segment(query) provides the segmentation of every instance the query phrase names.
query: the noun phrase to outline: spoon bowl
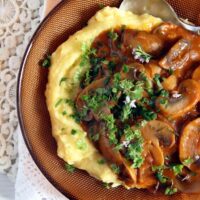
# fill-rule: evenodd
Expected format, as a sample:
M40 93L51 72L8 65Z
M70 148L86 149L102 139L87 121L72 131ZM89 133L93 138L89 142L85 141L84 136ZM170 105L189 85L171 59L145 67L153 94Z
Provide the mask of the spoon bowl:
M140 14L147 13L156 17L158 17L164 20L165 21L169 21L175 24L183 26L186 29L195 33L200 34L200 27L192 25L191 23L185 20L180 19L177 15L173 8L172 8L170 4L169 4L164 0L123 0L120 6L120 9L128 11L128 10L140 15Z

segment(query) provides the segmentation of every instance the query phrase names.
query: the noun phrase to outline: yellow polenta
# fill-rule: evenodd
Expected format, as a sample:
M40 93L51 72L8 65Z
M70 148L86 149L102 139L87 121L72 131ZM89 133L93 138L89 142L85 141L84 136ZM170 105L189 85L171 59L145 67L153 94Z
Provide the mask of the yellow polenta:
M78 77L85 71L84 67L80 67L80 63L82 52L81 46L86 43L89 47L94 38L98 36L100 33L109 29L126 25L127 28L149 31L153 28L161 23L161 20L147 14L137 16L130 12L120 10L116 8L107 7L97 12L89 21L87 26L81 30L70 36L68 40L58 47L56 51L52 54L51 63L46 91L46 100L51 119L52 127L52 133L57 142L58 149L57 150L58 156L70 164L72 164L76 167L87 171L91 175L104 182L110 183L114 186L122 184L117 178L117 177L111 170L107 164L99 164L98 161L104 159L87 137L87 133L83 131L82 127L77 123L74 120L70 115L73 114L73 110L68 103L61 102L65 99L74 99L77 93L79 85L79 81ZM71 134L72 129L77 130L77 134Z

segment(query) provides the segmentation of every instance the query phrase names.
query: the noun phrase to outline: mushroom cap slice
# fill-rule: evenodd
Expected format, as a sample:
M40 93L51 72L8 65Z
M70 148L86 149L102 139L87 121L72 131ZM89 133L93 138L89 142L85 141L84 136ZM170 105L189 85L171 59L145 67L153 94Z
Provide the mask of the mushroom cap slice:
M194 71L192 75L192 79L198 81L200 84L200 66L198 66Z
M156 145L158 145L163 149L164 153L170 150L175 144L175 131L168 123L158 120L153 120L149 122L148 122L144 128L142 130L142 134L145 140L146 141L150 141Z
M105 83L103 82L105 82L105 78L102 78L94 81L82 90L79 94L76 101L77 107L78 108L82 107L84 104L84 100L83 102L82 98L83 95L87 95L90 91L95 90L98 88L103 88L105 87Z
M168 91L175 90L176 89L178 82L178 80L176 76L174 75L170 75L169 77L165 79L162 83L162 85L165 90L170 90Z
M180 39L170 50L167 54L159 63L159 65L165 69L169 69L172 68L174 70L181 68L186 65L187 65L190 57L189 56L189 52L191 45L190 41L185 39Z
M153 77L157 74L161 74L161 72L162 68L160 67L159 66L158 62L154 60L152 60L152 61L146 64L145 65L145 69L148 73L151 79L153 79Z
M164 164L164 158L162 149L158 146L150 142L146 142L144 145L144 149L143 154L144 161L142 165L138 170L138 179L136 187L139 188L148 188L153 186L157 183L157 179L156 179L152 170L152 166L159 166Z
M188 112L193 109L200 99L200 86L198 82L189 78L181 83L178 89L178 91L181 95L180 97L176 98L174 97L169 99L169 101L167 105L164 105L160 103L160 98L158 98L156 104L159 109L160 109L162 114L173 119L178 118L185 115Z
M189 179L186 181L179 180L177 177L173 179L174 184L176 188L180 191L184 193L195 194L199 194L200 192L200 176L199 174L195 176L190 176L189 174Z
M185 126L183 130L180 138L179 151L179 155L181 162L185 165L190 169L195 172L200 173L200 118L198 118L190 122ZM187 164L186 160L189 158L191 159L195 162L188 162Z
M118 165L121 165L123 162L122 157L119 151L114 149L114 146L109 143L109 140L107 136L106 137L106 132L104 131L100 131L100 134L98 142L98 147L101 152L106 159L112 163L114 163Z
M98 147L100 151L106 160L111 163L115 163L116 165L120 166L121 171L119 175L119 179L120 179L124 182L124 186L128 188L135 187L135 185L137 177L137 170L131 167L131 163L124 158L122 156L120 152L114 148L114 146L109 143L109 140L107 136L106 137L106 132L105 132L102 130L98 132L100 132L100 136L98 142ZM99 128L101 127L103 126L99 126Z
M161 53L161 52L164 47L163 41L158 35L146 32L139 32L135 35L131 34L127 34L128 31L126 31L124 39L124 44L127 46L132 46L130 47L135 48L139 45L143 48L145 52L150 54L156 56Z
M137 169L132 168L131 166L132 164L124 158L123 159L123 167L121 167L122 169L122 171L120 175L121 175L122 179L125 183L125 187L130 188L131 188L135 187L137 179Z
M141 72L145 72L145 68L144 65L136 62L132 63L131 62L128 66L129 69L128 73L123 72L123 68L120 72L122 80L123 79L133 80L137 80L139 79L139 75Z

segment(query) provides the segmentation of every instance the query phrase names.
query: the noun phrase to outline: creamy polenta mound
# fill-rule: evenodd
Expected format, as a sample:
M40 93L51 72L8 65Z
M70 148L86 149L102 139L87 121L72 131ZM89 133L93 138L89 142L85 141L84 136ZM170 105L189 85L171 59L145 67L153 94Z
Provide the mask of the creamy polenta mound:
M199 84L200 76L200 69L196 68L192 75L185 76L185 70L190 68L197 59L187 54L195 41L200 42L199 37L186 31L181 27L168 23L163 23L161 19L145 14L139 16L127 11L122 11L117 8L105 7L89 20L88 25L71 36L52 53L47 86L45 94L47 105L50 115L52 127L52 133L57 143L57 155L66 162L67 169L72 171L74 167L87 171L90 175L110 186L114 187L122 185L128 188L151 188L164 190L166 195L170 195L179 191L191 191L188 183L193 181L196 185L197 176L190 175L200 171L196 162L199 158L200 154L195 138L200 140L200 131L196 128L200 123L198 112L194 110L200 98L200 88ZM192 111L192 117L188 118L190 122L186 124L182 117L188 116ZM190 150L191 143L188 138L190 136L195 144L195 149ZM198 46L193 45L193 51L199 52ZM195 131L195 136L191 136L191 130ZM185 179L184 185L180 178Z

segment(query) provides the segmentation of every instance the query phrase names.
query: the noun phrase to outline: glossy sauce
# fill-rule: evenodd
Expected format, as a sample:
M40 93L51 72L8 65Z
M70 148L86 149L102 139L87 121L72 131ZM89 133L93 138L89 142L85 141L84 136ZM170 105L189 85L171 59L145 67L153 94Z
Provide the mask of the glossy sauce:
M169 125L169 129L173 129L175 136L170 135L168 136L162 135L164 132L154 138L154 131L151 136L149 127L145 127L149 135L144 133L142 137L150 137L151 144L145 143L143 155L146 158L144 164L138 169L129 169L125 160L123 150L119 152L113 150L113 146L108 143L105 134L100 135L100 140L94 142L97 147L104 156L108 162L114 163L121 167L119 178L125 181L130 187L149 188L155 187L157 180L150 169L153 165L158 165L169 164L165 157L169 156L171 163L183 163L184 159L188 158L180 154L180 150L188 148L185 140L189 140L185 134L185 127L191 122L200 117L199 101L200 99L200 73L195 69L200 68L200 37L187 31L181 27L168 23L163 23L150 32L138 31L122 27L117 27L116 29L103 32L92 42L92 48L96 49L96 53L91 57L104 60L94 77L93 76L89 86L83 86L77 98L77 108L83 107L84 103L79 97L96 88L106 88L111 87L112 81L106 85L105 82L106 77L112 77L115 73L119 72L123 78L134 79L138 79L138 73L145 72L149 80L153 82L156 74L161 77L163 86L169 93L169 102L166 108L157 101L155 110L159 110L155 125L160 121L166 123L165 128ZM200 192L200 189L193 190L187 189L189 180L190 184L194 183L196 189L199 184L199 176L200 168L198 164L199 171L196 171L196 176L192 176L186 181L179 181L180 177L176 177L170 170L163 170L172 179L173 179L178 190L185 192ZM99 121L98 116L91 112L87 114L87 119L80 122L90 136L91 128L97 132L102 131L105 124ZM139 46L148 54L152 57L149 62L141 62L134 54L134 50ZM191 154L185 150L181 154L188 153L192 158L196 156L196 166L199 161L200 153L200 132L198 129L195 136L198 141L194 151L196 155ZM115 102L109 101L106 107L101 110L108 115L114 112L107 107L115 104ZM186 176L191 173L193 163L184 166L183 173ZM130 67L129 72L125 74L122 69L124 64ZM134 119L128 119L127 124L134 126ZM123 128L122 122L116 120L117 127ZM156 155L160 155L160 151L163 153L164 157L156 160ZM91 63L91 69L96 67L97 63ZM156 147L158 139L161 143ZM182 144L187 146L180 146L180 139ZM145 151L145 144L147 147L148 151ZM173 70L173 74L170 74L170 70ZM152 149L158 148L157 152ZM143 95L148 98L148 94Z

